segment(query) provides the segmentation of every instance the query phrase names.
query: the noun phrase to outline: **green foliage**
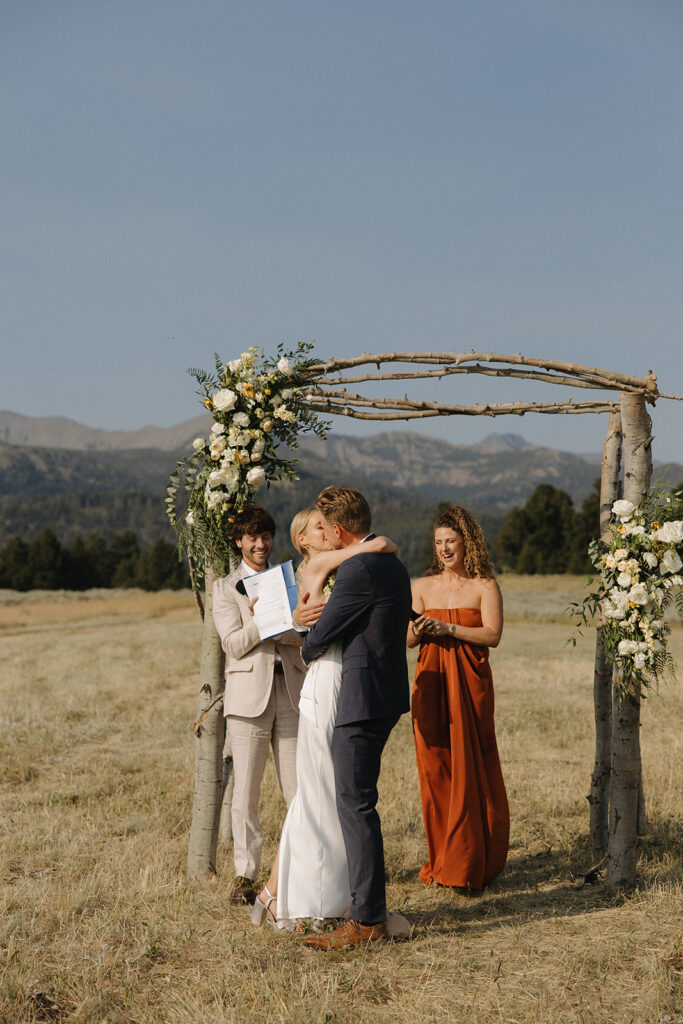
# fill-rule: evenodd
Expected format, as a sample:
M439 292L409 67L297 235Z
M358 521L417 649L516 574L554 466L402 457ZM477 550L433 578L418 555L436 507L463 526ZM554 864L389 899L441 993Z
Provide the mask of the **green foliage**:
M618 500L613 505L609 541L593 541L589 546L591 560L598 571L597 578L589 581L590 589L583 601L570 606L570 613L578 623L578 633L599 613L601 617L600 635L608 660L617 666L620 694L638 699L665 674L673 675L674 661L666 647L670 629L665 620L665 612L673 604L683 622L683 545L683 492L670 493L661 485L654 485L637 507L627 500Z
M273 357L259 356L255 346L226 365L215 355L215 373L193 368L187 371L195 378L204 406L212 412L214 421L210 437L197 439L194 453L178 464L169 481L166 496L166 512L177 536L179 552L185 551L192 557L197 568L196 581L199 586L207 562L219 576L227 573L234 550L232 543L232 523L246 505L255 500L259 488L274 481L296 479L296 461L287 455L298 448L298 434L309 431L324 437L328 425L320 420L307 404L303 386L309 379L308 368L318 362L310 357L313 345L300 342L294 351L285 351L281 344ZM186 511L182 516L178 505L182 490L186 495Z

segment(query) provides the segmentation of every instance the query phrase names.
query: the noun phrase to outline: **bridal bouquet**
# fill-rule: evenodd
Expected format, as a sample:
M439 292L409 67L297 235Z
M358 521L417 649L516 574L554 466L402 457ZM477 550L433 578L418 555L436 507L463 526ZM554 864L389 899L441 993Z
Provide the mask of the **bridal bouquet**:
M602 613L602 640L609 658L619 669L623 695L640 696L643 689L673 669L673 660L666 646L670 629L664 620L665 609L672 604L683 622L683 492L672 494L653 488L637 507L627 500L616 501L611 508L614 518L609 542L595 541L589 546L589 553L600 577L589 582L595 585L581 603L572 605L570 611L585 625L598 610Z
M310 431L324 437L327 427L305 403L303 386L306 382L306 369L317 361L309 357L312 345L300 342L295 351L285 352L280 345L274 357L264 357L255 346L236 359L224 365L217 356L215 374L196 369L187 371L197 380L204 405L214 415L209 437L197 437L193 443L194 453L178 465L167 487L166 510L178 537L179 548L185 548L200 570L206 558L217 573L223 575L229 567L232 523L247 503L254 500L260 487L277 479L295 479L296 462L287 456L297 445L298 432ZM180 515L177 501L182 478L189 497L185 516Z

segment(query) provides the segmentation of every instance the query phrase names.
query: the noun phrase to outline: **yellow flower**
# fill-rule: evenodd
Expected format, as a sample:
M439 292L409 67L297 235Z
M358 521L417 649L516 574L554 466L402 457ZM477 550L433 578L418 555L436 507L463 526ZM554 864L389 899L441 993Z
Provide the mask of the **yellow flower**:
M625 532L626 527L622 524L620 524L617 528L617 532L621 534Z
M270 396L272 393L271 389L267 388L264 389L264 393L266 396Z
M228 519L230 523L234 523L235 519L235 517L233 516L229 516Z
M208 410L213 409L214 407L213 403L210 399L206 398L203 403Z
M248 398L254 398L254 388L250 383L246 383L243 387L242 391L244 395Z

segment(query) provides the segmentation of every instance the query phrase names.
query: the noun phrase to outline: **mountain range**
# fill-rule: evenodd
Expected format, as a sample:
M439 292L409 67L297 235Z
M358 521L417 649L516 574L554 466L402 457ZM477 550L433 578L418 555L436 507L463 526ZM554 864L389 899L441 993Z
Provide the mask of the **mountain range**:
M275 484L258 498L273 510L282 532L296 509L311 501L322 487L332 482L356 487L366 493L374 507L377 528L388 533L401 520L407 533L427 530L431 514L440 500L468 505L480 518L489 538L496 533L505 513L513 506L523 504L536 485L547 482L568 492L576 506L588 495L600 470L599 454L579 455L533 445L517 434L492 434L477 445L466 446L408 431L352 436L333 433L325 440L303 434L297 454L299 482ZM0 547L17 534L29 540L49 526L65 544L77 534L95 532L107 537L126 529L134 529L143 543L172 535L164 510L163 495L170 472L191 450L191 439L207 434L212 421L208 413L165 429L151 426L134 431L111 431L92 428L64 418L36 418L0 411ZM683 480L683 464L657 465L655 474L676 484ZM416 557L422 541L406 541Z

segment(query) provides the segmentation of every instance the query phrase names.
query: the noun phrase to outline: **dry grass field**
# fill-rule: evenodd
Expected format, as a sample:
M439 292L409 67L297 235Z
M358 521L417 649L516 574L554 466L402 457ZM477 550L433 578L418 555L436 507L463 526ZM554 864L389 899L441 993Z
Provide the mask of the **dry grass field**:
M592 763L592 636L573 649L564 644L571 629L561 610L580 593L581 581L560 577L503 580L508 621L501 646L493 654L499 744L512 812L511 848L505 873L484 896L468 897L421 884L416 875L426 853L409 723L404 719L392 736L384 760L380 798L387 854L389 904L415 922L412 941L334 955L306 950L298 937L252 927L246 911L228 907L227 888L232 876L229 846L219 852L219 878L214 884L185 883L184 870L191 809L194 713L200 634L197 612L189 593L0 594L0 801L0 1023L50 1021L83 1024L258 1024L363 1024L447 1022L531 1024L683 1022L683 800L680 789L683 691L672 685L646 703L642 741L651 831L643 838L639 888L629 895L612 896L602 885L583 882L589 867L586 795ZM262 805L270 861L284 813L269 764ZM683 635L676 631L671 649L683 664Z

